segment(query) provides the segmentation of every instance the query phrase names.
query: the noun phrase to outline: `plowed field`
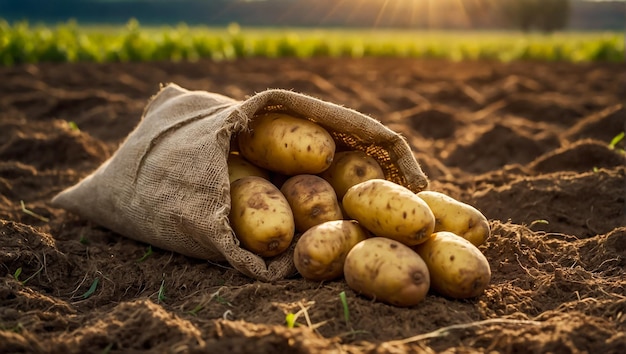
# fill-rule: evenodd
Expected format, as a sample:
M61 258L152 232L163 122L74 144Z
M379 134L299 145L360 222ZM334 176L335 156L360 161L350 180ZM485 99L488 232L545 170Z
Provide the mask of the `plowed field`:
M155 352L274 353L447 351L451 352L626 353L626 172L623 141L611 148L611 139L626 129L626 64L511 63L422 61L402 59L249 59L230 62L91 64L42 64L0 69L0 352L48 353ZM295 277L271 283L255 282L225 264L214 264L159 249L140 262L148 247L50 205L51 197L82 179L107 159L139 121L146 102L167 81L186 88L217 92L240 100L268 88L290 89L349 107L376 118L405 137L431 182L430 187L475 206L490 219L493 235L481 248L491 264L493 282L481 296L468 300L454 300L432 293L417 307L399 308L369 300L351 291L343 280L318 283ZM306 309L293 330L285 326L285 315ZM350 320L346 322L339 292L346 291ZM47 221L22 210L21 200L26 208Z

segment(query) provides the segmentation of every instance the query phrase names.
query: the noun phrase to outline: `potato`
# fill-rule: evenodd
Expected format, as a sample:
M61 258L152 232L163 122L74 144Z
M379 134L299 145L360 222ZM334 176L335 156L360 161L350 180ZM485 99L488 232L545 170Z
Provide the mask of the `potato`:
M377 236L390 238L401 242L406 245L411 246L424 242L432 233L434 229L435 219L433 214L427 204L410 190L405 187L383 179L372 179L358 184L350 188L343 198L343 207L347 215L356 220L364 227Z
M320 175L332 185L338 196L341 200L349 188L359 183L372 179L385 179L383 170L374 158L361 151L344 151L337 152L329 168Z
M331 135L321 126L313 122L281 113L269 113L254 117L250 125L250 130L240 133L238 138L239 142L240 152L245 158L256 165L266 169L288 175L307 174L317 174L327 169L333 161L336 145Z
M490 283L491 273L490 267L486 258L480 250L469 241L451 232L443 231L434 233L427 241L415 247L415 251L423 258L427 265L431 276L431 287L440 294L455 299L471 298L482 294Z
M314 175L305 174L291 177L285 181L280 190L286 198L293 212L294 216L296 231L303 232L314 226L327 221L336 220L341 220L343 217L341 209L334 190L330 184L321 177Z
M430 191L422 191L416 194L427 203L435 217L435 227L434 232L443 231L449 231L466 239L476 246L480 245L486 241L490 235L490 226L488 221L484 215L478 210L472 206L457 200L440 192Z
M294 260L295 266L298 271L304 278L315 281L319 281L332 280L342 276L345 258L350 250L359 242L365 240L368 236L365 230L360 227L356 221L352 220L337 220L326 222L312 227L305 232L297 241L294 252Z
M231 199L230 222L235 233L244 248L263 257L272 257L284 252L291 244L295 231L295 225L292 212L287 201L278 188L266 179L255 176L245 176L231 183Z
M244 159L241 155L234 153L230 153L227 161L229 177L230 183L231 183L240 178L247 176L258 176L269 180L269 172L251 163Z
M374 237L360 242L352 248L346 257L344 268L345 280L350 288L370 298L394 305L405 307L415 305L424 300L429 290L430 282L430 276L427 266L420 256L409 247L397 241L386 238Z

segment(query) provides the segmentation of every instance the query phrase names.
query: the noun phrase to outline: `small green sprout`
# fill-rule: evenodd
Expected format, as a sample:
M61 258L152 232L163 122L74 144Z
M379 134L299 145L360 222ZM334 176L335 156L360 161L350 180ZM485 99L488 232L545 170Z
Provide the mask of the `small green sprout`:
M26 208L25 204L23 200L20 200L21 208L24 213L31 216L36 218L44 222L49 222L49 218L47 218L36 213Z
M210 299L206 302L202 302L197 305L191 310L187 312L189 314L194 316L204 308L204 306L215 299L218 303L232 307L233 306L228 300L221 296L219 294L222 288L220 288L210 296Z
M187 312L187 313L191 315L196 316L198 312L199 312L205 307L200 304L198 304L191 310Z
M113 343L109 343L102 351L101 353L104 354L106 354L110 353L112 349L114 344Z
M218 294L217 293L214 297L218 303L225 305L232 306L232 304L226 299Z
M302 315L304 316L306 322L306 326L311 329L315 330L329 322L328 321L324 321L314 324L311 321L308 311L311 306L313 306L314 302L309 302L306 307L302 302L298 302L298 305L301 309L295 313L288 312L285 317L286 326L291 329L295 327L301 326L303 325L295 321Z
M38 270L29 277L23 281L22 282L23 286L25 284L39 274L44 268L43 264ZM20 273L21 275L21 270Z
M341 337L345 336L352 337L353 337L359 334L367 334L370 332L363 330L356 330L351 326L350 321L350 314L345 291L342 291L339 295L342 304L344 315L344 319L346 323L346 325L351 329L347 332L339 335Z
M165 280L163 279L162 281L159 289L157 299L158 297L158 302L164 302L166 299L165 292L165 288L164 284Z
M7 327L4 325L0 325L0 331L10 331L8 332L18 333L18 334L22 332L24 328L22 324L18 322L17 324L11 327Z
M529 227L531 227L537 224L549 224L549 221L548 221L544 219L540 219L532 221Z
M17 268L13 275L14 279L17 281L19 281L19 276L21 275L22 271L22 267L18 267L20 268Z
M148 257L150 257L153 253L151 246L152 245L149 245L146 251L141 258L137 260L138 263L141 262L145 261Z
M82 296L83 299L86 299L92 295L96 290L99 282L99 278L97 276L92 283L90 287Z
M615 149L616 145L623 140L625 136L625 132L621 132L613 138L609 144L609 148L611 149Z
M339 295L343 308L344 315L344 319L346 323L346 325L350 326L350 317L348 305L346 296L345 291L342 291Z
M68 121L67 123L70 129L70 130L75 131L80 131L80 130L76 122L72 121Z
M287 328L292 329L297 325L296 320L296 315L290 312L286 315L285 319L287 327Z

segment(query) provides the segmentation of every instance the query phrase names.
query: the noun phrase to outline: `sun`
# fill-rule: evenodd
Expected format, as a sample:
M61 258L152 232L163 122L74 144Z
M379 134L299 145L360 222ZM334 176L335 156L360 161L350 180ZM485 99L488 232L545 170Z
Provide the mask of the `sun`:
M451 26L473 28L474 21L491 8L500 0L337 0L325 2L330 5L321 21L323 23L343 21L346 25L357 23L368 23L375 27L441 28L447 28Z

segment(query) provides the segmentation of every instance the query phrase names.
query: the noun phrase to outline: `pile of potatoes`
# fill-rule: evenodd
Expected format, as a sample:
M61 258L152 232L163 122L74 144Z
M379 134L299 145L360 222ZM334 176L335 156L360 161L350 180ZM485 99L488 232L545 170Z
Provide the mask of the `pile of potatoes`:
M294 262L297 270L304 278L315 281L325 281L344 277L348 286L366 297L398 306L412 306L424 300L430 289L444 296L458 299L479 296L490 283L491 273L488 261L478 248L490 235L489 222L477 209L439 192L429 191L414 192L385 178L382 168L374 158L361 151L337 151L336 143L328 131L315 122L276 112L256 116L249 129L236 135L228 160L231 195L230 223L243 248L263 257L273 257L285 252L299 234L294 250Z

